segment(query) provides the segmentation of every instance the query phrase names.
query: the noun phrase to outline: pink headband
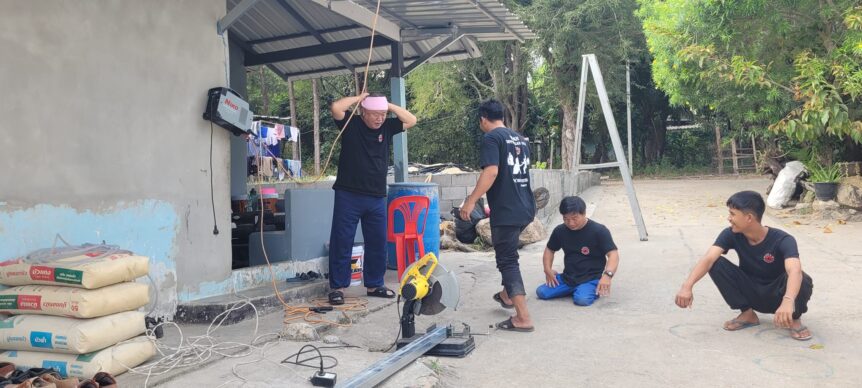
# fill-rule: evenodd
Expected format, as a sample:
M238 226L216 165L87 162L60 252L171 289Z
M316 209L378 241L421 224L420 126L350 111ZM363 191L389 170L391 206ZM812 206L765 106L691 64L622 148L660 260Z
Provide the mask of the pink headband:
M388 111L388 102L386 97L380 96L368 96L361 102L361 106L366 110L373 111Z

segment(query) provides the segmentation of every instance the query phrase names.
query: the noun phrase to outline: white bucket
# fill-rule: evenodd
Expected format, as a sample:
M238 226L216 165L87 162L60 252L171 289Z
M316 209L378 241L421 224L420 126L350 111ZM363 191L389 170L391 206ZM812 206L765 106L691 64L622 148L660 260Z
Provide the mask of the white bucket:
M355 245L352 250L351 261L351 286L360 286L362 283L363 261L364 257L364 245Z

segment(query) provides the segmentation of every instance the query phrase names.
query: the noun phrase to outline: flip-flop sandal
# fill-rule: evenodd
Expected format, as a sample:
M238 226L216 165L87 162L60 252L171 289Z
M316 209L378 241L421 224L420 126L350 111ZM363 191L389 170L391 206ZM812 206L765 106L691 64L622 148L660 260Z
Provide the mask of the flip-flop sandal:
M117 388L118 384L115 378L110 374L106 372L98 372L92 379L99 384L100 388Z
M515 305L511 304L506 304L501 297L499 292L493 295L493 300L499 303L503 308L508 309L513 309Z
M535 330L534 327L523 328L514 326L513 322L511 317L504 321L497 323L496 326L497 329L518 332L532 332Z
M812 336L809 331L809 335L807 336L802 337L798 337L791 335L791 339L792 338L799 341L805 341L809 340L814 336ZM792 333L794 333L798 335L802 332L808 329L803 325L796 329L790 329Z
M396 293L392 290L384 286L380 286L372 291L367 291L367 296L385 298L390 299L396 297Z
M736 331L751 327L755 327L761 324L758 322L749 322L741 320L735 319L731 319L728 323L732 325L739 325L730 329L726 325L722 328L727 331Z
M333 291L328 294L328 302L332 305L341 305L345 303L344 296L342 292L340 291Z

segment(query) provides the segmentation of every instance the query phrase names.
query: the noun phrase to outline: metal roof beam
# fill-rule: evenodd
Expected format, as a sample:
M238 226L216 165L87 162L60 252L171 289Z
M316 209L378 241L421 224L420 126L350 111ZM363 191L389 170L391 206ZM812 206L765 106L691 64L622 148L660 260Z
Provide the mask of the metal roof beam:
M332 68L327 68L315 70L304 71L284 74L286 78L298 77L323 73L328 73L345 69L342 67L334 67ZM448 52L442 55L437 56L437 58L455 57L461 55L470 55L470 52L462 50L460 51L456 51ZM391 65L391 60L381 61L371 62L370 67L388 66ZM414 57L404 58L404 62L413 61L420 59L419 55Z
M454 25L455 26L435 27L422 27L402 30L402 37L403 41L414 41L443 36L450 36L456 34L456 30L464 35L491 34L495 34L506 33L505 29L498 27L461 27Z
M278 4L289 14L321 43L324 44L328 43L328 42L315 27L314 27L306 20L285 0L277 0ZM353 67L341 54L334 54L341 64L353 72Z
M357 4L351 1L343 0L311 0L314 2L342 16L368 28L371 29L374 24L375 12ZM375 31L393 41L401 41L401 27L397 24L383 17L377 17Z
M217 31L220 36L235 22L259 0L242 0L242 1L229 11L228 11L226 15L217 22Z
M422 64L426 62L441 52L460 39L465 35L461 32L454 34L449 37L430 50L422 54L423 55L404 69L404 75L408 74Z
M272 42L315 36L310 32L303 32L301 33L296 33L252 40L246 42L250 45L253 45ZM355 25L341 26L327 29L317 30L317 33L324 34L354 30L363 27L353 24Z
M345 52L366 49L370 46L371 37L359 38L322 44L315 46L310 46L264 53L246 57L245 62L245 66L253 66L271 63L330 55ZM375 38L375 43L381 45L390 45L392 41L382 36ZM351 70L354 66L348 66Z
M471 0L470 2L480 11L491 19L507 32L512 34L520 43L523 43L524 41L523 37L515 31L508 27L508 25L501 19L495 15L490 12L482 3L477 0Z

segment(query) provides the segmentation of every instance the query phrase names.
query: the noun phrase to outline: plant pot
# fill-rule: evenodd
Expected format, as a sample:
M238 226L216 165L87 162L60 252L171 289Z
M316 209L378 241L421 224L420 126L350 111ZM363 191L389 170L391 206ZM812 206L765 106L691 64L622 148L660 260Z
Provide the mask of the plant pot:
M835 182L831 182L825 183L818 182L814 184L815 198L821 201L829 201L834 199L836 195L839 183Z

